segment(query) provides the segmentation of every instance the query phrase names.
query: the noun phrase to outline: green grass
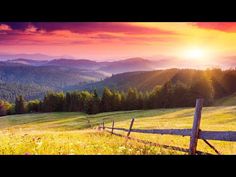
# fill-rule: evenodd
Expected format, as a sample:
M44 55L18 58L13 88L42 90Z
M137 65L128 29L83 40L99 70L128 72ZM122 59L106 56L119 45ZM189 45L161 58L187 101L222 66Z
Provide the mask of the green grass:
M104 118L106 126L111 126L112 120L115 120L115 127L121 127L128 128L130 123L130 118L135 118L134 128L163 128L191 128L193 120L194 108L181 108L177 109L162 109L148 110L128 111L112 112L93 115L89 115L82 113L54 113L32 114L6 116L0 118L0 154L185 154L177 151L172 151L135 142L131 140L127 141L123 138L115 136L105 132L98 131L96 127ZM236 106L219 106L217 107L207 107L203 108L201 126L201 130L216 130L225 131L229 130L236 131ZM162 144L172 145L181 147L188 148L189 144L189 137L174 136L168 135L158 135L131 133L131 136L146 140L148 140ZM209 141L223 154L236 154L236 143L232 142L214 141ZM206 152L215 153L200 139L197 149ZM91 129L88 121L89 119L93 127ZM116 132L123 133L118 131Z

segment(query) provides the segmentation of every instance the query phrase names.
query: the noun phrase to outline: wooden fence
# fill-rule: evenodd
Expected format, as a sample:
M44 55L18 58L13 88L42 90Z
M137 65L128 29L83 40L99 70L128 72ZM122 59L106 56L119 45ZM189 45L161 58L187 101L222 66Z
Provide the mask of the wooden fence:
M206 140L210 140L229 141L236 141L236 131L202 131L200 128L201 115L203 103L203 99L196 99L196 103L194 117L192 129L133 129L134 120L136 119L132 118L130 124L129 129L121 128L115 128L114 125L115 123L113 119L112 126L113 127L106 127L104 121L102 123L99 127L100 130L105 130L111 133L112 134L139 142L155 146L159 146L165 148L180 151L189 153L190 155L201 154L208 154L210 153L200 152L202 151L197 151L197 147L198 139L202 139L208 146L214 150L216 154L220 155L220 152L211 144ZM190 138L189 149L167 145L163 145L156 143L131 137L130 136L131 132L141 133L148 134L172 135L186 136L190 136ZM114 130L118 130L127 132L126 136L121 134L115 133Z

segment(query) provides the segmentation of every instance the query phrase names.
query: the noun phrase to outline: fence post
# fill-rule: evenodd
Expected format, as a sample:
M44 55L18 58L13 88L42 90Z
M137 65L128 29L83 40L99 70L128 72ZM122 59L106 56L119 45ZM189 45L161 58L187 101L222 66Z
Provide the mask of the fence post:
M114 125L114 121L113 119L112 125L112 129L111 134L113 134Z
M134 121L134 118L132 118L130 125L129 130L127 134L127 136L128 138L131 132Z
M196 100L196 104L195 108L194 119L193 123L191 136L190 139L189 154L191 155L195 155L196 153L196 151L198 139L199 130L200 126L201 114L203 104L203 100L204 99L200 98Z

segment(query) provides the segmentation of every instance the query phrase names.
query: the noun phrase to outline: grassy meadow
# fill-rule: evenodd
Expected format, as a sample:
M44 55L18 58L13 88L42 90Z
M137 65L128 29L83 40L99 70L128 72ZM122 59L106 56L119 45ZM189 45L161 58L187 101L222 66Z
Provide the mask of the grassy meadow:
M126 141L125 139L108 133L97 130L98 124L104 119L106 126L111 126L113 119L115 122L115 127L121 127L128 128L130 123L130 118L135 118L135 120L133 128L191 128L193 120L194 108L179 108L177 109L164 109L144 110L130 111L112 112L90 115L75 112L71 113L50 113L28 114L5 116L0 118L0 154L36 154L34 155L43 154L95 154L132 154L137 155L148 154L152 155L157 154L185 154L185 153L142 144L131 140ZM202 113L201 130L219 130L224 131L236 129L236 106L216 106L214 107L204 107ZM185 137L170 135L159 135L131 133L131 136L163 144L172 145L185 148L189 147L189 137ZM236 142L210 141L222 154L236 154ZM216 154L200 139L197 149L209 153ZM90 125L88 121L90 119Z

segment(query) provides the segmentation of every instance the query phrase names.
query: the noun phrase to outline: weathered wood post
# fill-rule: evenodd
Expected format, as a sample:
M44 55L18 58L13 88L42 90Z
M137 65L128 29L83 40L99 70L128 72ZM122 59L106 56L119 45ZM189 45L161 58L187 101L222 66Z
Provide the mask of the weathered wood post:
M114 121L113 119L112 126L111 134L113 134L114 126Z
M191 136L190 138L190 142L189 153L190 155L194 155L196 154L196 150L197 146L198 138L199 131L201 118L201 113L203 104L203 100L204 99L200 98L196 100L196 104L195 108L194 119L193 123Z
M134 120L134 118L132 118L129 129L128 134L127 132L127 136L128 138L130 134L133 126Z

